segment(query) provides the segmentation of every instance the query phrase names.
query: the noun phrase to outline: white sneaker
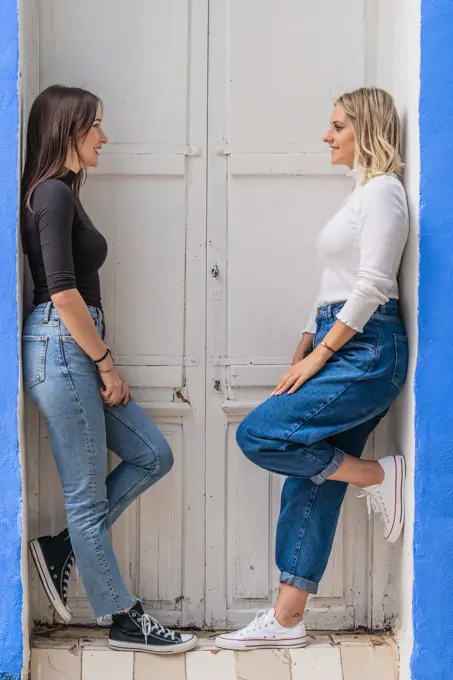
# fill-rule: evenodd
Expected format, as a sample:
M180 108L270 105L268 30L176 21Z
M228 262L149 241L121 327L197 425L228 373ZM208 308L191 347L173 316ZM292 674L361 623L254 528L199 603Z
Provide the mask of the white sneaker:
M399 455L380 458L378 462L384 470L385 478L381 484L367 487L357 494L358 498L366 497L368 508L368 513L374 512L380 514L385 526L385 539L392 543L396 542L400 535L404 524L404 518L405 506L404 497L406 470L404 457Z
M216 637L215 644L220 648L232 650L250 650L264 648L294 648L307 646L307 639L305 626L302 621L294 627L288 628L281 626L275 618L275 611L272 607L268 612L263 611L258 613L254 621L241 630L230 633L223 634Z

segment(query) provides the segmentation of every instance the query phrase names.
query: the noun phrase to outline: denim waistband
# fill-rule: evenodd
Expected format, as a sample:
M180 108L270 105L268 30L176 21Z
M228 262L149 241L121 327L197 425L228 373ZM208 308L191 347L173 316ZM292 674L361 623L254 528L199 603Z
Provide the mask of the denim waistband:
M60 320L60 316L57 311L52 301L48 301L50 302L38 304L31 314L40 317L42 323L48 323L58 321ZM92 306L88 306L88 309L96 325L101 326L104 322L104 316L102 311L96 307Z
M318 307L317 312L317 319L334 319L343 307L346 302L340 302ZM380 306L376 309L375 314L382 314L391 317L399 317L399 302L395 299L391 299L385 304Z

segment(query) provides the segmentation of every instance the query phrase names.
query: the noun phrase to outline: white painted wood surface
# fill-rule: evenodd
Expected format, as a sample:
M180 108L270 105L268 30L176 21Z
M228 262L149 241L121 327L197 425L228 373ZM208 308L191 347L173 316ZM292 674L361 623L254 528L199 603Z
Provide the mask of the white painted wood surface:
M79 84L101 95L105 106L105 130L111 141L84 191L85 207L109 241L109 258L101 273L110 344L139 401L146 407L172 444L176 461L173 473L134 504L116 524L111 535L127 585L168 625L227 627L242 625L276 598L279 577L273 561L281 479L254 468L240 454L235 443L236 426L255 404L267 396L294 352L318 283L319 265L313 256L317 232L350 189L343 172L331 167L321 140L335 94L373 80L375 65L372 13L364 0L351 0L341 13L333 0L239 0L174 0L121 3L117 0L40 0L40 89L55 82ZM374 605L379 623L391 615L392 605L375 606L372 588L385 599L388 567L371 546L364 504L348 493L329 567L318 596L311 599L307 623L314 629L343 629L372 624ZM44 425L33 408L28 406L27 427L30 536L61 530L65 522L61 492ZM74 574L69 600L77 623L93 620L85 592ZM51 621L53 613L31 568L32 618ZM377 578L369 578L370 566L378 564Z
M339 205L349 188L349 181L331 165L321 138L330 116L333 96L363 83L370 60L365 47L368 38L364 0L350 2L345 12L338 13L330 0L315 3L290 0L278 4L256 0L225 0L211 4L210 27L208 171L207 462L207 622L211 627L244 625L256 609L269 607L278 592L278 575L273 565L275 523L278 514L281 480L254 468L239 454L235 442L236 426L252 406L267 396L290 361L310 308L320 273L313 249L318 230ZM349 493L330 563L318 596L311 599L308 624L316 628L346 628L366 624L368 551L364 507ZM216 267L220 274L214 278L208 274Z

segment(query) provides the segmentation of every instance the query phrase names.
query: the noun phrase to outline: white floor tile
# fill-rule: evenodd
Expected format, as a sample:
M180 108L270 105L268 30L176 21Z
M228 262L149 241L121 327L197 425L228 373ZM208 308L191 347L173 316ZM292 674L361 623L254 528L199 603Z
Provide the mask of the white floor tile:
M340 652L339 648L331 647L310 645L303 649L295 649L290 652L292 661L292 680L343 680ZM380 680L387 680L383 676Z
M81 680L82 666L81 651L76 649L72 651L60 649L32 649L31 656L31 680Z
M134 680L186 680L186 663L184 654L169 656L163 656L141 653L135 654L135 663Z
M356 646L341 646L341 652L343 671L343 676L344 680L378 680L396 680L398 676L398 671L396 661L393 654L393 650L387 645L381 646L372 646L360 648Z
M256 650L258 651L237 652L238 664L238 677L242 680L291 680L291 672L290 674L291 660L290 655L288 651L280 650Z
M96 650L84 649L82 656L82 680L133 680L134 656L131 652L100 651ZM43 678L42 680L48 680Z
M231 651L224 650L217 652L195 652L186 654L186 670L187 680L237 680L235 654Z

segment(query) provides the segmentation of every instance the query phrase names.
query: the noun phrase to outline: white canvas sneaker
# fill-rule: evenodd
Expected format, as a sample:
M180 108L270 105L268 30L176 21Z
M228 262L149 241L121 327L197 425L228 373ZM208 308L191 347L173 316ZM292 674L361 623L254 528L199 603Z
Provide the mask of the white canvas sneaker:
M366 487L356 495L360 498L366 497L369 515L373 511L381 516L385 529L385 539L392 543L396 542L400 535L404 524L404 517L405 505L404 501L405 481L406 473L404 456L396 455L380 458L378 462L384 470L385 477L382 484Z
M216 637L215 644L219 647L225 649L242 651L265 648L294 648L307 646L307 638L305 626L302 621L294 627L288 628L281 626L275 618L275 611L272 607L268 612L263 611L258 613L254 621L241 630L230 633L223 634Z

